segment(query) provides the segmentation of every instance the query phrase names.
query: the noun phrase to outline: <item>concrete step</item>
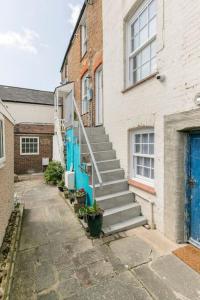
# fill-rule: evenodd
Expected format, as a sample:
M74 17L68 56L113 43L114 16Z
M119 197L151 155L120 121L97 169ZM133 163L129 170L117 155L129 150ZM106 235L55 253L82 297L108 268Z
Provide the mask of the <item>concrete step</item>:
M112 150L112 143L108 142L102 142L100 143L93 143L92 142L91 147L94 152L103 151ZM82 144L81 147L82 148L82 152L86 153L88 152L88 148L87 144Z
M108 160L117 158L116 157L116 151L114 150L107 150L109 151L105 151L93 152L94 156L96 160L97 161ZM85 158L83 157L88 157L89 153L87 152L88 153L83 153L82 151L82 157Z
M94 136L98 135L102 135L105 134L105 128L102 126L98 126L100 127L87 127L85 128L87 135L93 136L96 135Z
M110 235L115 233L124 231L141 226L147 224L147 221L145 217L143 216L137 216L139 217L132 218L115 224L108 226L103 226L102 230L105 235Z
M101 197L97 197L96 200L98 204L101 208L105 210L113 208L120 206L126 205L134 202L135 200L134 195L132 192L128 191L125 191L117 193Z
M103 182L107 182L111 181L116 180L124 179L124 170L122 169L116 169L112 170L102 171L100 172ZM98 183L98 180L96 174L95 177L95 182Z
M118 180L105 183L100 187L100 185L98 184L95 185L95 191L96 197L101 197L115 193L121 192L123 191L127 191L128 189L128 183L127 179L121 179L123 180Z
M99 169L99 171L105 171L115 169L119 169L120 167L120 160L116 159L111 159L113 160L99 161L98 160L97 165Z
M101 134L103 135L88 135L88 140L89 138L90 143L100 143L109 142L109 136L105 134ZM82 138L82 143L86 143L86 142L85 138Z
M122 221L128 220L131 218L137 217L141 215L141 206L137 203L130 203L125 205L109 209L104 211L103 224L104 226L108 226L116 224Z

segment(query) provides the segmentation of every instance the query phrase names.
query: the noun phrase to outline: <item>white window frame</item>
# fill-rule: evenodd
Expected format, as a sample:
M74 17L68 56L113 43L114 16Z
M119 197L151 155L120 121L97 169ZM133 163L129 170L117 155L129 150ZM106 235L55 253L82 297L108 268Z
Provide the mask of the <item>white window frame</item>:
M39 155L40 151L39 153L40 150L39 148L40 144L39 141L40 141L39 137L33 136L20 136L20 155L25 156L32 156ZM37 144L38 146L37 151L38 149L37 153L33 152L35 153L23 153L22 150L22 139L26 138L24 139L31 139L29 138L33 139L37 139Z
M146 0L138 9L133 15L133 17L126 22L126 87L129 87L134 85L155 73L156 73L157 69L157 66L155 66L155 71L152 67L151 63L153 59L156 59L156 53L152 60L151 53L151 49L150 52L150 60L147 62L150 62L150 70L149 74L142 78L141 77L141 70L143 65L140 57L140 64L138 69L140 69L140 77L138 80L134 80L133 75L133 68L131 68L132 65L131 60L139 54L146 48L156 41L157 33L156 33L151 37L149 39L149 15L147 24L148 28L148 38L146 41L133 51L132 52L131 45L131 40L132 42L131 33L131 27L135 22L152 2L155 1L157 8L157 0ZM157 13L156 11L155 18L157 21Z
M0 112L0 122L2 122L2 129L3 129L2 131L3 135L2 133L3 145L3 155L4 156L0 157L0 169L4 164L4 163L6 160L6 154L5 150L6 152L5 141L5 121L3 116Z
M82 115L88 113L89 111L89 105L88 96L90 87L89 86L89 82L88 73L87 73L82 77L81 81L82 95ZM85 81L87 85L86 92L85 90Z
M86 54L87 50L88 39L87 34L87 29L86 20L81 26L81 55L82 57Z
M155 137L154 128L148 128L144 129L143 129L135 131L136 130L131 131L130 138L130 154L131 158L130 171L131 179L135 180L148 185L154 186L155 176ZM135 150L135 136L137 135L141 135L144 134L154 134L154 154L147 154L137 153ZM138 157L147 158L153 159L154 163L154 167L152 169L150 166L150 170L153 169L154 171L154 178L147 177L137 174L137 159ZM149 142L148 145L150 144Z

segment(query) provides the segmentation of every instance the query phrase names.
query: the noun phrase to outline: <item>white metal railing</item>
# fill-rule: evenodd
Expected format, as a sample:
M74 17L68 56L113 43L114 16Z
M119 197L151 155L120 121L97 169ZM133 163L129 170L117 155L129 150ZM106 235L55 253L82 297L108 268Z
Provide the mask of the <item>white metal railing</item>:
M61 126L63 126L63 121L58 118L56 118L55 121L55 131L57 139L58 148L60 159L61 162L64 167L65 162L64 161L64 146L63 142L62 131Z
M97 164L92 148L86 131L80 114L79 111L76 101L74 97L73 92L71 96L72 104L73 105L69 105L72 107L72 113L70 114L72 118L71 123L71 124L74 128L74 125L76 121L74 120L75 116L74 112L76 112L76 114L79 124L79 143L81 148L81 140L82 136L81 131L82 131L84 137L87 145L91 161L92 171L92 177L93 195L93 201L95 198L95 171L100 187L101 187L103 182L102 179L101 175L98 168ZM82 155L80 149L80 156Z

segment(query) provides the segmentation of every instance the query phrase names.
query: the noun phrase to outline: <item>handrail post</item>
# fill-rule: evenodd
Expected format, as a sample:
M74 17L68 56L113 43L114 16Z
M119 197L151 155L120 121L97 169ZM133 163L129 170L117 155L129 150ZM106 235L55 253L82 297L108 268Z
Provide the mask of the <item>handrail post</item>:
M93 193L93 202L95 199L95 183L94 170L94 165L92 160L92 179Z

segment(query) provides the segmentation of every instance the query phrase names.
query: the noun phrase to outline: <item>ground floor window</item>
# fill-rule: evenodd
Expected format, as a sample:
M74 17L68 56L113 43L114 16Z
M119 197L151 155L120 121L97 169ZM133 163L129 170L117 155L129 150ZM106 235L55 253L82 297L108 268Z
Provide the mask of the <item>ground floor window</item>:
M20 154L23 155L38 155L39 153L39 137L28 137L22 136L24 137L20 137Z
M132 132L131 137L131 144L132 164L131 169L132 167L131 173L134 178L149 182L153 184L154 180L154 133L153 129L145 129L147 130L135 131L137 132Z
M5 159L5 135L4 126L4 122L3 115L2 117L0 113L0 163L2 163Z

